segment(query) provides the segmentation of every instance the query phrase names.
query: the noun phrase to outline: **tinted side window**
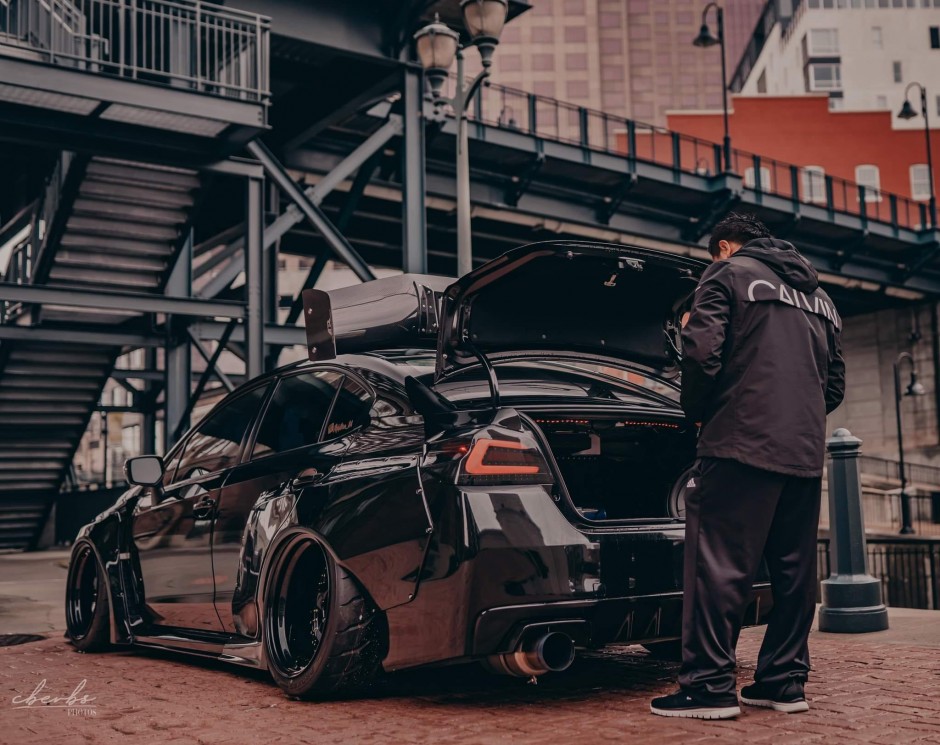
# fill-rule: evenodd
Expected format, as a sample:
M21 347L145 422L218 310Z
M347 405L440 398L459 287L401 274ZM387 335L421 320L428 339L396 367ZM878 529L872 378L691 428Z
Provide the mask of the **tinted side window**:
M356 380L347 376L340 390L324 434L324 439L331 439L345 434L360 426L367 424L370 420L370 411L372 403L372 397L370 392Z
M402 416L409 416L414 414L413 407L403 387L393 383L383 376L364 369L361 373L376 393L372 406L371 417L376 418Z
M263 400L267 387L261 386L217 407L204 420L186 443L174 481L178 482L206 473L212 473L235 465L238 459L241 443Z
M278 453L317 443L322 428L342 375L332 371L317 371L284 378L279 384L263 418L252 453L253 458L273 453Z
M175 453L171 451L164 460L164 472L163 485L165 486L176 481L175 474L185 448L185 445L176 449Z

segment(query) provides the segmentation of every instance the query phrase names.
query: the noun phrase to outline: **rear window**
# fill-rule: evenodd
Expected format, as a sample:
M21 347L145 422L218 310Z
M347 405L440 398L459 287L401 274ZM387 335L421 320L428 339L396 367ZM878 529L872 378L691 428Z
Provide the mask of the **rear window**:
M343 375L332 371L314 371L285 378L281 380L263 417L252 453L253 458L284 452L320 442L320 434Z
M347 376L339 392L329 418L323 437L326 440L341 436L369 422L372 399L371 394L366 388L353 378Z

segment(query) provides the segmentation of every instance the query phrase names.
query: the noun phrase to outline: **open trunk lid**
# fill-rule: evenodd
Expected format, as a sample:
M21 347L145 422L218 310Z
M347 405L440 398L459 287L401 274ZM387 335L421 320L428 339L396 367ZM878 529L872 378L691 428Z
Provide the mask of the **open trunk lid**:
M444 293L440 316L436 372L437 379L478 361L482 355L492 362L502 357L576 355L603 360L625 361L660 375L668 372L677 364L681 311L696 285L703 262L650 249L598 243L560 241L533 244L514 249L472 271L449 286Z

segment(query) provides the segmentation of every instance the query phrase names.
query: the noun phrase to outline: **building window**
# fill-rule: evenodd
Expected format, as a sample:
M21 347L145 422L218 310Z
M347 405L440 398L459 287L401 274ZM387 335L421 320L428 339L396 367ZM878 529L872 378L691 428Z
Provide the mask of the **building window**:
M825 173L824 169L819 166L811 165L803 168L801 173L802 185L802 193L803 201L820 204L824 204L826 200Z
M767 92L766 70L763 70L757 80L757 92L763 94Z
M814 91L841 90L841 65L838 63L818 63L809 65L809 90Z
M930 40L930 45L932 49L940 49L940 27L936 26L932 26L929 30Z
M881 26L875 26L871 28L872 36L872 44L874 48L879 49L883 48L883 34Z
M532 69L536 71L550 71L554 70L555 64L554 54L533 54L531 58L532 62ZM507 55L505 55L500 61L501 69L506 69L505 63Z
M876 98L876 108L880 110L884 110L888 108L887 99L886 95L878 95Z
M865 187L865 202L874 202L881 201L880 186L880 172L878 166L867 164L856 166L855 173L856 184Z
M915 164L910 167L911 195L914 200L929 200L930 194L930 174L927 164Z
M565 41L568 42L586 42L587 38L587 30L585 26L567 26L564 31Z
M536 26L531 29L531 41L534 43L552 43L554 40L554 28L546 26Z
M122 428L122 448L126 454L139 453L141 425L134 424Z
M829 56L839 54L838 34L838 30L833 28L827 29L811 29L809 32L809 41L808 48L810 56Z
M762 166L760 168L760 191L765 192L772 190L771 177L771 173L769 168ZM757 185L755 179L755 170L752 166L745 169L743 182L745 187L749 188L756 189Z
M902 67L902 63L899 61L893 61L893 78L895 83L899 83L903 82Z

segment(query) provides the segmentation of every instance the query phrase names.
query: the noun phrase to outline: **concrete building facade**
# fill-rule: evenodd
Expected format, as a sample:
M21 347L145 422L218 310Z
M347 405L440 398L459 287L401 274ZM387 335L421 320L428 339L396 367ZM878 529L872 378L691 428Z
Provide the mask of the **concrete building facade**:
M899 111L906 86L914 80L928 87L930 116L940 115L940 89L935 85L940 67L940 0L773 0L768 6L752 40L737 66L731 88L746 95L795 95L818 92L828 95L831 108L850 111L882 110ZM922 120L915 119L898 126L916 128L922 127Z
M721 108L720 56L718 48L698 49L691 44L700 27L704 0L535 0L532 8L505 29L494 63L493 82L644 122L665 125L665 111L680 108ZM726 3L725 16L728 70L732 69L752 32L765 0L732 0ZM708 18L714 30L715 19L713 11Z

